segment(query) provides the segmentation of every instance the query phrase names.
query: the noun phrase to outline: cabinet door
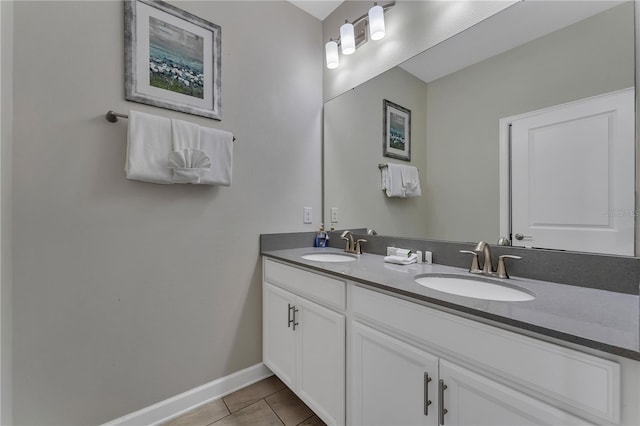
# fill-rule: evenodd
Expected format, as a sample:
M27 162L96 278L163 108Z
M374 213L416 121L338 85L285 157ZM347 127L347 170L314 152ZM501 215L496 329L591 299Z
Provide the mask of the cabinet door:
M319 417L329 424L343 425L345 421L345 317L322 306L299 297L296 304L299 309L299 325L296 329L298 341L298 378L297 389L300 396Z
M295 305L295 296L283 290L268 283L264 283L263 290L263 362L290 388L294 389L295 359L295 333L292 321L294 313L290 307Z
M440 360L440 378L446 387L443 391L443 406L448 411L444 414L442 424L447 426L460 425L486 426L541 425L586 425L590 423L501 384L444 360Z
M357 425L392 425L396 426L407 425L436 425L438 401L437 394L437 385L438 361L437 357L357 322L351 324L350 387L350 423Z

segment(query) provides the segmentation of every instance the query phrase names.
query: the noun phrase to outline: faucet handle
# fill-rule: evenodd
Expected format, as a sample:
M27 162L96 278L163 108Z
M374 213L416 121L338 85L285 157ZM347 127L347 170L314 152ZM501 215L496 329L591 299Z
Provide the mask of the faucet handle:
M509 278L506 268L504 259L511 259L518 260L523 258L521 256L511 255L501 255L500 257L499 255L498 265L496 275L499 279L500 278L506 279Z
M478 254L477 252L468 250L460 250L459 253L469 254L473 256L472 258L472 262L470 267L469 272L474 274L481 273L482 271L479 265Z
M362 254L362 252L361 243L367 242L367 240L365 239L357 239L355 249L356 254Z

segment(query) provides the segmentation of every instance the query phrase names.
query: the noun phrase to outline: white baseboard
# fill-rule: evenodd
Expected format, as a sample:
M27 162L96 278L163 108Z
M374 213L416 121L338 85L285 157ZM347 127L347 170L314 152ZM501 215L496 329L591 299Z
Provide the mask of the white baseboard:
M181 414L206 403L218 399L235 391L272 375L273 374L262 362L245 369L213 381L132 413L113 420L102 426L110 426L155 425L169 420Z

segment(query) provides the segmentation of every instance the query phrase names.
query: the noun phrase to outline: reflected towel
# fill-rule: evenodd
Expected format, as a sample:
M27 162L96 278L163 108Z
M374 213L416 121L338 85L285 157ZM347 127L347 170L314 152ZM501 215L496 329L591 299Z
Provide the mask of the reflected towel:
M421 190L420 185L419 172L416 167L396 164L387 162L386 167L381 168L382 174L382 188L388 197L397 197L404 198L417 197L421 196Z
M172 172L169 166L169 154L172 150L171 120L166 118L130 110L129 114L127 151L125 167L126 177L130 179L162 184L173 184Z

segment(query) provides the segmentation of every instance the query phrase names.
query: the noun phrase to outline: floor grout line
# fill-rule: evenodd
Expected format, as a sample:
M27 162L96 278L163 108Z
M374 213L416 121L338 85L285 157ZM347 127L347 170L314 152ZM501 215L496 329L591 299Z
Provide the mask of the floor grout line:
M232 414L232 412L230 408L226 402L225 399L227 397L221 397L222 401L229 413L230 414Z
M303 420L295 426L299 426L305 422L309 420L315 416L315 414L313 414L307 418Z
M287 426L284 420L266 399L278 393L285 391L290 388L280 381L283 387L279 389L267 394L261 398L233 412L225 399L233 394L227 395L219 399L221 399L228 413L228 414L207 424L207 426L213 426L238 413L263 401L267 407L275 416L282 425ZM312 415L295 425L299 426L303 423L313 418L316 414L312 410ZM306 406L303 401L298 399L300 404L304 404Z
M286 426L286 424L284 421L273 408L266 400L266 397L264 400L267 405L269 408L275 415L280 421L283 425L284 426Z

